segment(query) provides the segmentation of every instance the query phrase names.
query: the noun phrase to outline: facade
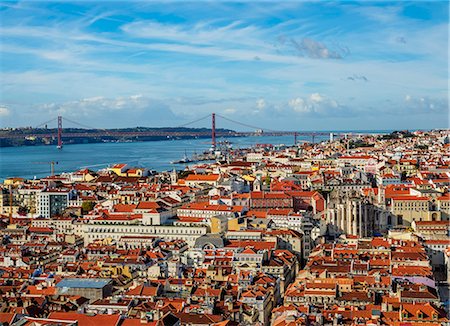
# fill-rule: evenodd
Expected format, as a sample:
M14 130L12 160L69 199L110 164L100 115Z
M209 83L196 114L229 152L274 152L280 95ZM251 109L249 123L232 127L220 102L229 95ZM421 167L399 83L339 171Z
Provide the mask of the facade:
M45 218L49 218L55 216L60 216L68 206L81 206L81 202L78 197L75 191L63 189L44 189L37 194L37 215Z
M144 225L140 223L129 224L127 223L119 223L111 224L92 221L84 225L83 226L83 232L85 245L99 239L103 239L108 238L118 240L123 239L124 236L155 236L171 240L181 239L187 242L191 247L197 238L207 233L207 226L192 226L188 227L184 226L164 225Z

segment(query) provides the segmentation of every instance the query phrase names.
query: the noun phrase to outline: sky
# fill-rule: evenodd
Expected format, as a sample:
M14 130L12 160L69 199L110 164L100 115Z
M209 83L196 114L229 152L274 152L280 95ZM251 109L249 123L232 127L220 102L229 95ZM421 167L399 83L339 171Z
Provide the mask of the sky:
M207 115L213 112L248 125L274 130L384 130L449 128L448 54L448 1L398 1L351 2L267 1L230 2L218 1L116 1L80 2L0 1L0 127L36 126L59 115L84 125L98 128L179 126ZM240 130L249 129L219 118L216 126ZM190 125L194 127L208 127L208 119ZM63 122L65 127L76 126L67 121Z

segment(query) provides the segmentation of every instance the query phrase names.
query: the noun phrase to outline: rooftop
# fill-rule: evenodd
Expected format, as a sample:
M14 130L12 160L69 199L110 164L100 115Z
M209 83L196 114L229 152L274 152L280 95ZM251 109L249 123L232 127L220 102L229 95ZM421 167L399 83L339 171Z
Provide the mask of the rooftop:
M110 280L112 279L89 278L66 278L62 280L55 286L58 288L91 288L98 289L102 288L112 281Z

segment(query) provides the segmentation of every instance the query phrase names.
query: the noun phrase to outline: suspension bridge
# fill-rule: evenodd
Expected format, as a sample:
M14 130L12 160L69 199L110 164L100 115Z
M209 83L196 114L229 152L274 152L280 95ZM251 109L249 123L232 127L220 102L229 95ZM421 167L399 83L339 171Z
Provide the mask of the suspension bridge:
M61 116L54 118L24 132L6 133L0 133L0 140L5 139L31 137L42 138L57 139L57 147L62 148L64 142L64 138L91 138L107 137L130 138L139 139L139 137L162 137L166 138L189 137L210 137L212 148L216 148L216 139L219 137L232 137L262 135L267 136L293 136L294 143L297 143L297 136L310 137L313 143L316 136L327 136L331 134L327 132L293 131L280 131L263 128L244 123L215 113L212 113L184 124L175 127L159 128L141 128L145 130L139 130L139 128L127 128L134 130L129 131L126 129L101 129L86 125ZM252 131L235 131L216 128L216 122L217 118L240 127ZM208 130L203 130L206 128L197 128L187 127L209 119L210 123ZM63 120L78 127L77 129L71 128L63 129ZM49 129L48 125L57 122L57 128ZM339 137L345 135L342 133L333 133L333 136Z

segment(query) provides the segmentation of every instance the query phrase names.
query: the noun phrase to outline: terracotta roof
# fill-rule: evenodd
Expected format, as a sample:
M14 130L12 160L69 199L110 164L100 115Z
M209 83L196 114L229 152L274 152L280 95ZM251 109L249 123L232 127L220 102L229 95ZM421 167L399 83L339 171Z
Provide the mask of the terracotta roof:
M184 179L187 181L216 181L220 179L220 175L218 174L202 175L204 174L190 174Z
M431 200L427 197L423 197L417 196L408 195L410 196L396 196L390 197L394 200L399 201L426 201Z
M121 318L121 316L117 314L115 315L104 315L98 314L100 315L89 316L84 314L80 314L72 312L51 312L48 317L50 319L65 320L72 321L77 320L79 326L89 326L106 325L111 326L118 325Z

